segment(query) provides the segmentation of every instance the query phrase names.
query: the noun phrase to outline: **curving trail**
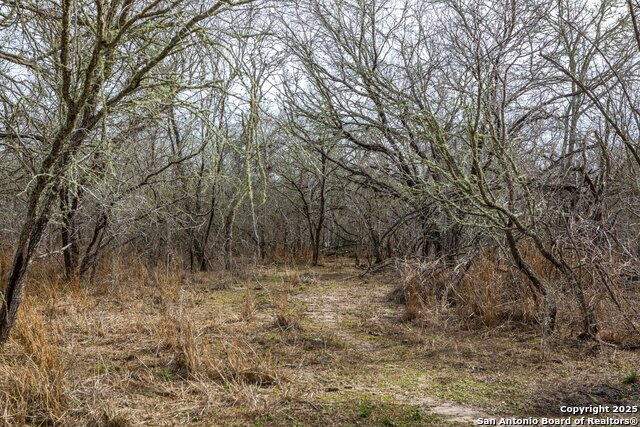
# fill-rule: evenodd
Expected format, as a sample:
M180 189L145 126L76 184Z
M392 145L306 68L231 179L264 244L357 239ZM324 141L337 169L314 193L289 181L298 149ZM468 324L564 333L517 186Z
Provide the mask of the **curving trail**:
M488 414L478 409L461 405L435 397L430 390L430 371L427 360L421 360L420 352L413 352L415 346L421 350L422 343L412 342L411 335L421 334L417 327L402 321L404 310L402 306L389 301L387 297L394 287L393 278L384 276L367 280L353 274L354 270L343 273L330 272L315 274L302 291L296 293L293 298L305 307L304 315L306 323L319 330L326 336L332 336L339 344L333 350L334 356L329 362L314 370L314 382L325 386L323 390L310 390L309 395L331 393L334 401L348 400L354 395L367 395L399 405L410 405L419 407L426 413L436 415L438 421L431 425L440 425L443 421L448 425L472 425L475 420Z

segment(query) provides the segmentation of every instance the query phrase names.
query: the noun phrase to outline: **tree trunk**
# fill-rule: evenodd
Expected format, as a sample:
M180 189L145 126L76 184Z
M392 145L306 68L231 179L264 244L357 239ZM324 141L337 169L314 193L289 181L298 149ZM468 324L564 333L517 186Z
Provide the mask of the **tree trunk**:
M60 206L63 213L62 223L60 228L64 262L64 270L65 278L69 280L78 275L79 259L80 255L79 238L76 219L76 214L80 198L76 195L72 195L67 186L64 186L60 191Z
M547 287L543 283L523 258L519 250L514 236L511 230L505 230L508 245L516 266L542 295L544 299L545 309L543 323L543 335L545 338L551 335L555 328L557 309L554 292Z
M319 257L319 240L315 235L314 238L312 245L312 255L311 266L316 266L318 265Z
M5 343L14 324L24 292L24 279L28 266L41 239L42 234L48 223L50 209L55 197L54 193L46 194L39 213L38 206L47 183L43 177L37 181L31 195L25 221L22 227L19 240L15 251L14 258L3 297L2 305L0 309L0 345Z
M225 218L225 223L224 256L224 262L225 270L232 270L232 255L233 226L235 215L236 206L234 203L231 207Z
M80 264L80 275L85 276L88 271L91 270L93 276L98 258L99 253L102 247L102 242L104 235L104 233L108 223L108 217L105 209L104 208L96 222L91 240L85 251L82 261Z
M570 280L574 293L582 314L583 330L581 337L587 339L592 339L596 338L599 329L597 323L594 311L589 305L586 299L582 285L576 277L574 273L570 271Z
M266 261L267 257L267 245L265 240L265 236L264 227L260 225L259 234L260 238L259 245L259 251L260 257L263 262Z
M326 181L327 157L324 152L320 152L322 156L321 161L321 173L319 195L319 211L314 233L312 233L313 240L312 243L313 247L312 260L311 266L317 266L319 261L319 257L321 242L322 232L325 218L326 202L325 192L326 188Z

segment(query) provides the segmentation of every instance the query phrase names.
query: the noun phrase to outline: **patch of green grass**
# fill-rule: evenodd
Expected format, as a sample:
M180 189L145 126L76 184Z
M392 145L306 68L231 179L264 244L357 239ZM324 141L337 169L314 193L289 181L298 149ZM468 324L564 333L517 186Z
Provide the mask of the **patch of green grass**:
M225 307L234 306L238 306L243 303L246 296L245 292L239 292L238 290L228 289L226 290L218 290L210 294L209 295L209 304L213 304L218 305Z
M369 418L375 406L369 401L367 400L363 400L358 406L358 416L361 418Z
M274 415L270 413L266 413L259 416L254 420L253 426L258 427L260 427L268 425L272 425L272 423L277 419Z
M262 280L266 281L275 282L273 283L282 282L289 277L285 274L268 274L270 275L265 275L261 277Z
M420 387L420 383L424 382L425 372L402 364L394 363L389 364L380 365L380 376L378 387L382 388L386 388L390 386L398 386L405 390L414 391Z
M411 420L419 422L423 420L424 417L421 410L417 408L412 411L411 410L410 416Z
M169 381L172 379L173 375L171 372L165 369L160 369L158 372L158 377L164 381Z
M384 417L381 422L382 425L386 427L392 427L396 425L390 418L386 417Z
M95 368L96 373L100 375L104 375L108 374L112 372L116 372L120 370L121 369L117 366L109 363L104 362L96 365Z
M392 398L375 398L368 394L362 394L352 399L343 399L323 403L313 408L306 406L290 406L281 411L263 414L253 419L253 426L269 427L282 426L290 427L324 425L348 426L399 427L454 427L465 426L469 424L452 422L438 415L423 413L419 406L399 403Z
M519 386L520 383L517 377L510 377L508 385L502 382L494 379L483 381L463 376L456 377L454 373L445 377L441 377L437 380L428 386L431 392L441 398L459 403L481 407L487 407L496 408L496 404L505 410L521 412L524 408L524 400L522 393L523 388Z
M638 372L635 368L629 367L626 374L622 382L623 384L628 385L638 383L640 380L638 373Z

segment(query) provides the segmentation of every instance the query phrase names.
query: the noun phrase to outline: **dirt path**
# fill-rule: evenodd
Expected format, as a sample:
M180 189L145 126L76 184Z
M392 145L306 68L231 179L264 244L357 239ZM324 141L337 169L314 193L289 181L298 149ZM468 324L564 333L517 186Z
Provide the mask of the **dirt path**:
M387 296L394 286L390 279L368 282L352 274L319 274L305 289L294 297L306 307L305 314L308 321L328 335L336 337L343 347L338 350L344 362L356 362L346 369L342 369L338 366L326 366L326 371L317 378L320 382L329 384L324 389L325 393L334 393L338 399L359 393L380 397L396 404L417 406L427 413L435 415L442 421L468 425L478 418L487 416L483 411L437 398L429 394L427 368L424 373L415 370L416 360L411 354L411 346L402 331L407 332L412 327L402 322L403 306L389 302ZM402 372L404 363L412 367L410 382ZM381 368L380 376L375 372Z

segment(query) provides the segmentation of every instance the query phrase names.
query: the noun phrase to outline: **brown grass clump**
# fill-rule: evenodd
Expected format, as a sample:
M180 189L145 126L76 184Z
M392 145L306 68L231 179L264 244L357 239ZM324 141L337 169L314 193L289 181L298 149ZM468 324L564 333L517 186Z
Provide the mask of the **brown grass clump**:
M97 420L96 425L102 427L129 427L132 425L128 419L123 415L115 412L111 410L104 410L101 417Z
M202 373L202 356L204 349L200 348L196 340L194 324L184 309L183 302L183 293L175 281L161 285L161 290L163 309L156 328L158 336L163 340L165 348L172 350L173 359L172 364L178 374L186 378L196 377Z
M462 260L453 265L442 259L429 261L406 261L399 265L401 284L390 295L391 300L405 305L405 316L408 320L439 327L448 326L473 328L478 327L494 328L507 326L523 328L542 327L545 313L545 297L515 265L511 258L497 250L488 249ZM597 339L618 347L631 349L640 347L640 325L633 318L638 312L634 305L638 297L638 290L626 280L625 271L614 260L586 263L573 259L569 253L565 260L581 265L576 270L576 276L590 307L594 312L599 328ZM560 333L570 336L579 336L583 330L583 320L573 285L534 248L523 245L521 252L523 258L541 281L557 307L554 336Z
M201 334L185 309L184 302L184 291L177 280L162 283L163 313L158 322L157 333L165 343L164 347L171 351L172 357L170 364L179 376L201 381L212 380L228 385L238 386L244 384L263 386L278 384L282 377L269 354L261 354L245 341L237 340L208 343ZM249 293L243 309L245 321L255 313L255 298Z
M183 373L185 377L196 377L201 374L203 369L202 364L202 357L204 350L199 347L194 334L194 326L192 321L185 316L178 319L173 318L166 320L173 323L175 333L169 338L172 340L171 345L175 353L176 357L174 361L176 368L179 373Z
M532 294L527 286L524 278L502 259L491 253L484 253L479 256L476 262L472 262L463 278L455 289L456 312L460 319L468 319L469 323L478 322L487 327L495 327L506 322L516 322L527 325L537 323L538 309L536 302L536 295Z
M257 310L257 306L256 299L254 292L248 291L245 296L242 306L240 315L244 321L248 322L254 319L256 315Z
M5 345L4 351L0 358L0 410L4 423L10 425L30 423L39 425L57 423L62 419L67 406L68 398L66 378L66 364L57 346L57 333L55 325L47 322L43 315L37 310L35 304L26 298L19 313L12 340Z
M406 314L407 320L414 320L420 317L425 312L426 308L426 302L422 292L417 281L413 280L408 284L406 298Z
M287 292L283 292L280 298L276 302L276 309L274 326L282 331L303 330L302 325L301 314L299 310L295 309L289 300L289 295Z
M279 384L285 379L270 353L263 354L259 352L246 341L237 339L232 341L222 343L221 351L213 352L209 361L212 372L212 377L226 384L251 384L261 386L267 386Z
M206 343L196 335L194 323L185 316L181 320L166 317L162 320L161 333L168 341L168 346L172 351L173 359L170 363L178 374L184 377L199 380L214 380L226 385L252 384L262 386L277 384L281 381L282 377L270 354L262 354L255 350L248 342L237 339L215 343Z
M406 262L400 266L401 285L389 297L396 302L405 303L407 320L419 320L426 323L441 326L452 323L470 326L479 325L493 327L509 321L530 324L537 322L539 308L536 303L539 299L526 285L525 279L509 265L494 253L487 251L453 266L449 265L442 260L423 262Z
M401 283L391 294L389 298L394 302L404 304L406 310L405 315L407 320L420 320L424 322L438 324L445 320L450 313L448 295L450 286L451 274L440 261L424 262L415 261L401 264L399 269L400 273Z

